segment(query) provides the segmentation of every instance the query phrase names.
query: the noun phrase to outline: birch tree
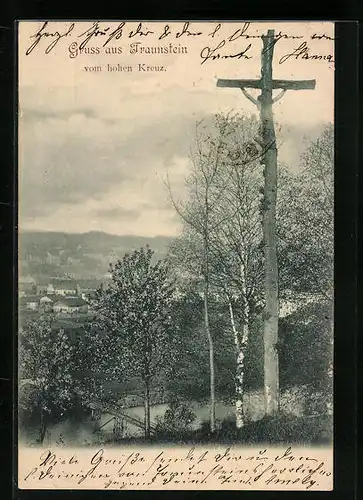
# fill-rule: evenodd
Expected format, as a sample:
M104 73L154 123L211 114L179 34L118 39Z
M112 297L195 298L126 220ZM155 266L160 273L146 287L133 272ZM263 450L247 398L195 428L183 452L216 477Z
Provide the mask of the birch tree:
M187 185L189 200L182 211L177 207L187 227L183 233L184 244L183 249L189 270L198 265L204 270L203 279L206 286L203 297L207 297L205 308L208 317L208 294L211 289L227 301L230 315L230 322L236 349L236 424L239 429L244 426L243 404L244 382L244 362L249 333L250 313L250 304L261 299L261 287L263 276L261 245L262 233L259 206L259 189L262 184L262 174L259 168L259 151L254 142L254 138L258 133L258 123L256 119L216 115L213 133L203 133L203 147L206 152L202 155L200 145L193 159L193 169ZM197 146L201 143L200 136L197 135ZM212 339L208 336L213 351Z
M194 233L196 245L200 252L200 257L197 261L200 267L197 273L201 279L204 310L204 326L209 348L210 396L210 432L215 432L216 425L215 418L215 379L214 342L210 326L211 258L211 235L217 222L216 217L218 212L217 208L223 194L217 181L220 165L226 152L225 145L225 134L227 130L226 124L218 114L215 118L217 125L218 134L214 134L204 122L197 123L195 140L191 152L191 172L186 181L188 196L187 202L178 202L174 199L169 179L167 184L174 207L181 218L190 235Z
M259 150L254 143L254 139L258 132L257 120L237 116L225 118L229 132L226 145L227 151L226 161L221 164L220 179L223 196L219 205L219 217L212 237L216 270L215 277L216 285L221 287L227 300L236 353L236 426L241 429L245 422L243 405L246 352L249 336L251 317L251 304L262 303L263 266L262 253L262 232L259 199L261 195L262 176Z

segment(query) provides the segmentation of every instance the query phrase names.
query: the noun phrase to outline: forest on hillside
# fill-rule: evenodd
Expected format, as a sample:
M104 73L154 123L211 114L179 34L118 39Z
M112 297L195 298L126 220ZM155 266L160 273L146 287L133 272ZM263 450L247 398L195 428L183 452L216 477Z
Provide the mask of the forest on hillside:
M54 276L61 277L68 274L77 276L79 278L93 278L103 279L108 270L109 263L115 261L126 253L147 244L151 244L155 252L155 259L165 258L170 238L162 236L150 238L140 236L126 235L121 236L108 234L103 232L93 231L86 233L67 233L43 231L22 231L19 236L19 276L30 276L37 282Z

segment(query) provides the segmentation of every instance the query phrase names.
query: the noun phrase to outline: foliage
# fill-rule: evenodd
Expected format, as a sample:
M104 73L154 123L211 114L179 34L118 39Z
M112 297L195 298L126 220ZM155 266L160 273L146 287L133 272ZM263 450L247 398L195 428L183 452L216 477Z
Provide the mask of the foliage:
M230 402L236 396L236 347L229 307L234 311L237 333L248 321L248 341L245 347L243 390L258 389L263 386L264 362L263 329L263 253L260 205L263 176L258 150L254 144L258 123L256 119L217 115L211 127L202 123L198 128L192 156L193 168L187 182L188 200L177 207L184 221L182 234L170 246L167 260L158 260L150 247L141 247L110 266L111 282L98 290L92 304L96 316L85 325L84 334L73 347L65 334L52 328L53 317L48 316L26 321L20 335L20 412L31 413L40 424L42 437L49 422L77 405L88 408L93 402L103 407L120 400L120 388L130 396L130 391L150 405L153 390L166 399L206 401L212 393L208 365L213 367L215 396ZM236 431L236 419L224 419L214 440L235 439L242 442L320 442L330 438L330 417L326 417L326 409L332 398L333 158L333 127L328 126L302 157L302 169L296 174L279 166L278 218L280 299L291 298L299 306L295 312L279 320L279 345L280 388L300 392L306 400L305 412L314 418L292 418L280 415L276 418L246 423L243 433ZM185 404L172 403L157 427L159 436L200 440L210 439L210 423L206 423L196 432L189 427L195 416ZM205 308L208 312L208 343L206 337ZM211 365L210 348L214 351Z
M329 302L319 302L306 305L300 308L294 313L280 320L280 379L282 387L298 385L309 385L313 392L320 389L326 394L332 394L331 380L332 376L330 373L333 359L332 318L333 311Z
M96 327L94 320L85 325L82 337L79 337L75 346L75 357L77 370L75 380L79 404L85 408L89 408L91 404L105 404L109 403L113 400L113 396L104 388L106 382L114 380L110 368L110 361L109 357L110 347L110 337ZM121 373L118 373L119 378Z
M224 384L223 390L230 393L231 383L235 386L236 398L240 400L244 389L244 362L248 340L250 322L262 305L263 257L260 197L263 180L259 151L255 143L258 135L258 121L254 118L217 114L210 123L203 121L198 123L191 156L191 171L186 180L188 200L177 204L172 197L174 206L184 222L183 233L170 248L170 259L182 284L181 288L188 288L185 283L194 287L204 295L205 330L207 334L209 347L210 381L210 393L211 407L214 408L215 388ZM225 363L221 372L216 374L218 360L225 356L230 362L230 367ZM220 311L228 303L227 320ZM242 411L238 425L242 425ZM215 414L212 408L211 421ZM225 348L220 349L219 344Z
M211 289L223 294L226 289L235 297L247 292L248 296L257 303L261 300L263 271L262 263L262 231L260 209L261 188L263 184L262 169L260 165L260 154L254 142L258 132L258 121L254 118L217 114L211 123L198 123L195 142L192 152L192 168L186 183L188 197L186 201L177 203L173 200L174 206L184 222L181 236L172 242L169 248L169 258L182 283L191 282L196 287L202 282L205 255L203 249L204 232L208 232L209 258L209 276Z
M20 332L19 363L19 382L20 390L19 399L20 411L27 413L35 413L39 422L40 432L40 440L43 440L46 428L49 422L71 407L73 403L74 391L72 373L74 369L74 361L72 347L67 336L61 331L52 329L54 318L48 315L44 315L35 320L26 321Z
M181 439L185 443L195 444L210 443L224 443L229 445L232 442L250 444L254 445L259 444L265 445L272 444L281 444L289 446L295 444L314 445L331 444L333 437L333 421L331 416L327 415L322 415L310 417L301 417L287 416L280 414L275 417L265 417L257 421L248 421L242 429L236 429L235 421L235 417L227 417L221 421L216 433L212 435L210 432L210 425L208 421L203 422L199 429L185 433L181 436L175 433L168 438L177 441Z
M172 364L169 376L164 378L164 382L165 388L170 397L174 397L198 400L203 400L208 397L209 385L209 375L206 369L208 365L208 348L205 337L203 319L203 302L201 297L193 291L178 298L173 316L177 330L180 333L178 339L178 348L175 356L176 362Z
M145 421L146 434L150 429L150 385L153 378L162 370L166 373L173 363L174 346L178 343L178 332L173 322L174 298L174 285L170 276L167 262L160 260L153 263L154 252L147 246L124 256L122 260L110 265L111 282L107 288L101 287L97 292L92 304L96 319L92 324L94 331L102 333L95 342L93 353L100 361L99 367L109 379L127 380L131 377L140 377L144 385Z
M110 266L111 282L107 288L100 288L92 305L96 315L93 327L105 333L102 339L104 351L101 355L105 359L105 370L114 377L128 375L139 375L143 378L154 375L163 364L168 361L168 342L172 337L174 333L171 313L173 305L173 285L170 279L166 261L159 261L152 265L153 251L147 246L126 255L122 259Z
M332 300L333 292L333 271L334 203L334 132L333 125L328 125L318 139L311 144L301 159L301 171L294 175L285 170L280 172L279 186L278 221L280 277L280 290L283 295L288 292L297 293L307 292L318 294L326 299Z
M279 443L288 445L301 443L308 444L325 444L331 442L332 438L332 419L328 416L317 417L313 418L301 417L292 417L280 415L275 418L265 417L259 421L246 423L242 433L236 432L233 420L227 419L222 423L219 440L236 440L240 442L257 444L258 443L268 444L272 443L277 444Z
M156 428L156 434L160 437L167 437L181 435L185 435L190 429L191 425L196 418L195 414L189 407L187 403L183 403L178 401L174 401L169 406L164 415L164 418L158 420Z
M203 328L203 303L201 297L193 290L178 299L178 306L174 318L180 332L178 361L174 365L169 377L165 378L161 383L165 385L166 392L172 397L191 399L202 402L208 400L209 382L209 374L205 367L208 365L208 349ZM211 330L214 338L215 346L216 396L220 399L230 402L234 399L235 391L235 367L236 363L235 348L229 329L229 318L226 303L211 300ZM246 350L246 374L245 383L246 389L262 388L263 384L263 333L260 317L254 317L250 326L251 331L250 340Z

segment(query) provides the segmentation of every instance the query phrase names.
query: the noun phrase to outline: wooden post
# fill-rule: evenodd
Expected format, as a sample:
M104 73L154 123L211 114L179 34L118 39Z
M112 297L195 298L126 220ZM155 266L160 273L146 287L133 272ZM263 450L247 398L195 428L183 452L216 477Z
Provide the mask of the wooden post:
M276 227L277 172L277 150L272 108L273 104L282 97L287 90L306 90L315 88L315 80L290 81L286 80L273 80L272 68L275 39L274 30L268 30L268 34L262 36L263 46L261 56L261 76L260 80L246 79L241 80L223 79L218 79L217 87L239 88L247 99L257 106L260 112L262 142L260 140L263 151L264 177L263 223L265 278L264 345L264 378L265 400L265 414L271 416L277 414L279 402L279 374L278 353L276 347L278 336L278 319L279 311L278 288L278 273ZM246 91L247 87L261 90L261 95L256 99ZM274 99L272 93L274 89L283 89Z
M261 56L261 77L260 114L262 133L264 173L265 180L264 185L263 222L265 280L264 284L265 294L264 329L264 378L265 400L265 415L272 416L277 413L279 400L279 367L276 346L278 339L278 319L279 311L278 288L277 246L276 233L276 206L277 184L277 151L272 109L272 66L274 43L274 32L269 30L267 36L263 36L263 48Z

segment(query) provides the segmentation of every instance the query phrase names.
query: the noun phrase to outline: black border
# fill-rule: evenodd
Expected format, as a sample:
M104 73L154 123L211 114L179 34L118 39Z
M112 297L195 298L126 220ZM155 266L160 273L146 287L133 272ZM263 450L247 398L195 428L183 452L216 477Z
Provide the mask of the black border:
M356 476L358 472L356 461L357 407L357 305L356 300L358 264L357 257L358 202L358 52L351 49L358 46L358 26L346 23L336 25L335 124L336 141L335 156L335 293L335 351L334 360L336 369L335 378L335 445L336 449L335 460L336 474L335 487L340 496L354 497L356 490Z
M0 313L2 341L0 352L1 357L0 366L0 436L1 440L0 455L0 476L2 480L2 489L12 494L12 476L13 436L12 431L13 409L13 318L15 290L15 283L13 274L15 258L14 251L16 247L14 243L15 202L14 193L16 182L14 178L15 163L14 158L14 130L15 122L13 105L14 85L14 43L13 26L7 17L5 22L0 21L0 83L1 87L0 112L1 170L0 195L0 275L2 279L4 295L1 296L0 307Z
M335 278L336 282L335 321L335 365L336 369L335 394L335 489L331 492L308 492L309 497L354 499L356 492L356 423L356 370L357 324L356 311L357 259L356 255L357 227L358 123L358 23L341 23L336 26L336 111L335 115L336 137L336 210ZM1 433L5 433L5 449L1 448L1 472L5 479L5 487L14 498L24 499L61 498L67 493L79 497L96 498L120 494L120 492L58 490L54 491L12 490L13 482L12 459L14 452L12 429L13 408L12 389L13 369L17 368L13 361L14 350L13 335L16 331L16 281L13 274L17 272L17 207L16 202L17 176L13 166L17 158L16 121L17 90L15 84L15 71L16 43L14 20L28 18L55 19L68 17L64 7L58 5L58 16L49 15L49 6L39 1L36 7L27 1L26 5L15 4L0 29L0 70L1 82L5 89L5 99L0 99L2 170L5 174L0 185L1 192L0 249L3 253L0 263L4 268L1 273L5 294L0 302L0 313L2 318L3 338L1 353L4 358L1 363L0 383L1 389L0 422ZM162 12L153 6L143 9L142 15L128 6L127 18L131 20L140 18L153 20L162 19L206 19L239 19L247 17L240 5L230 8L213 1L203 10L194 2L190 5L173 5L171 16L164 7ZM355 2L350 1L328 6L330 16L315 17L309 6L305 5L305 19L332 19L343 16L354 18ZM210 495L209 491L162 491L122 491L123 496L169 498L170 494L176 497ZM271 498L290 495L304 496L304 492L267 491L263 492L243 491L243 495L255 498L256 494ZM87 19L98 18L91 15L92 9L87 8ZM223 492L218 493L238 496L240 492ZM264 13L267 20L269 12L268 8ZM291 3L285 0L281 7ZM126 11L119 5L119 12ZM275 10L273 18L284 20L276 16Z

